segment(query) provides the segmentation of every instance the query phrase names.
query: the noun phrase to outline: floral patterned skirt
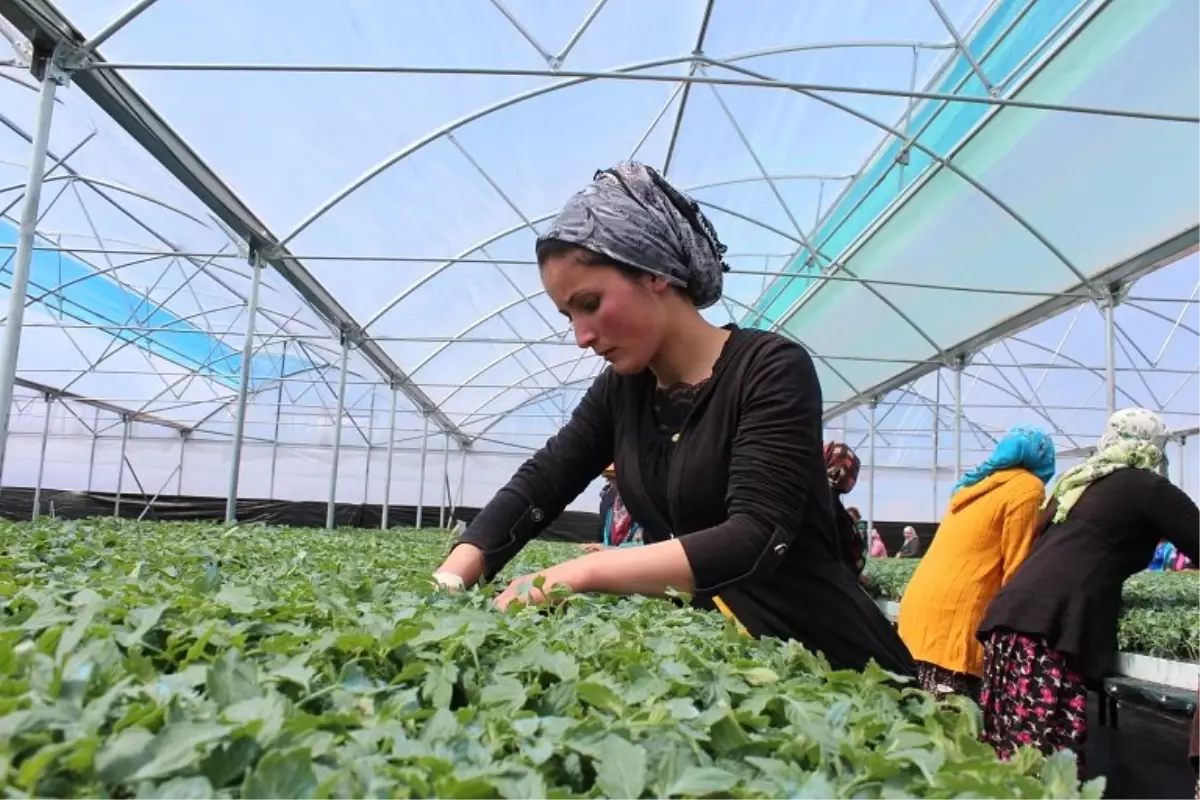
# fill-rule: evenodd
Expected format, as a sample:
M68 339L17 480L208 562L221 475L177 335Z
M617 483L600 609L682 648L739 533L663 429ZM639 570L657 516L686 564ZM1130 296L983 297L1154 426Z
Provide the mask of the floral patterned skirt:
M1063 748L1075 751L1080 775L1083 775L1083 750L1087 735L1087 691L1082 676L1070 668L1066 655L1047 646L1044 640L1011 631L993 631L983 646L985 655L983 685L979 699L984 718L983 739L994 747L999 757L1007 761L1021 746L1033 746L1048 756Z
M981 685L981 679L973 675L952 671L931 663L916 660L918 682L922 689L932 694L939 699L954 694L962 695L978 702Z

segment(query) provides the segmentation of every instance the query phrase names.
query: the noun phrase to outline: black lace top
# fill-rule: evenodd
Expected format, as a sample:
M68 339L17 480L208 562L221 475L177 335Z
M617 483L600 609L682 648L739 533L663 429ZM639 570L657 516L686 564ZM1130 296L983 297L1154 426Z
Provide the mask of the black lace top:
M682 428L695 403L696 395L710 381L707 379L696 384L678 384L668 388L656 387L654 393L653 416L655 423L655 434L650 441L644 443L640 463L645 488L662 520L670 520L670 514L667 496L668 478L672 457L675 434ZM661 535L653 538L658 538L673 535L671 531L655 531Z

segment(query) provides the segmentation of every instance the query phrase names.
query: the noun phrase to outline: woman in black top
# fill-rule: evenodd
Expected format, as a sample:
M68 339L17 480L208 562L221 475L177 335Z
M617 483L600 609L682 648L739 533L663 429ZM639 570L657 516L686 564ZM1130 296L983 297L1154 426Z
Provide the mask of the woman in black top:
M856 484L861 465L859 458L849 446L843 443L831 442L825 445L824 456L832 498L836 532L843 562L857 575L861 574L865 565L865 543L857 528L858 521L843 504L842 496L852 491Z
M985 650L984 685L979 700L984 712L985 737L1005 759L1020 745L1033 745L1048 754L1065 747L1076 751L1082 773L1082 752L1087 733L1085 684L1103 678L1117 653L1117 632L1122 586L1127 577L1145 568L1159 540L1165 538L1193 560L1200 554L1200 514L1194 501L1157 471L1164 459L1165 423L1151 411L1136 408L1118 411L1110 419L1094 456L1064 474L1050 494L1042 518L1043 529L1025 562L993 600L978 632Z
M453 585L491 578L611 462L615 462L619 493L644 530L644 547L611 549L570 560L542 572L547 585L564 584L577 592L664 595L671 589L691 594L696 607L723 610L752 634L795 638L839 667L862 668L872 659L894 673L913 674L911 657L884 615L840 563L822 449L822 395L812 360L802 347L774 333L708 324L698 311L716 303L722 294L724 247L695 202L675 190L653 169L629 161L597 173L594 182L572 198L536 246L546 292L572 323L579 347L592 349L611 365L593 383L565 427L531 458L473 521L438 571L442 582ZM516 579L496 600L503 608L525 590L534 602L544 599L527 576Z

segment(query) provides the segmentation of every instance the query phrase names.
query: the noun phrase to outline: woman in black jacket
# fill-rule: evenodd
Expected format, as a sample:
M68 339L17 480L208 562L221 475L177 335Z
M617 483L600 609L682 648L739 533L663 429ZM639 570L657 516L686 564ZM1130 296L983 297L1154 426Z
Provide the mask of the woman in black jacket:
M977 634L984 645L984 683L980 697L986 738L1005 759L1023 744L1050 754L1063 748L1075 751L1080 769L1087 730L1087 684L1104 678L1117 653L1118 620L1123 583L1127 577L1145 568L1161 538L1166 539L1193 560L1200 554L1200 511L1188 495L1159 473L1167 429L1156 413L1133 407L1116 412L1108 422L1096 453L1061 476L1047 499L1040 533L1027 559L991 603Z
M695 202L678 192L653 169L626 161L596 175L593 183L571 198L537 245L537 257L545 290L573 325L577 343L610 362L574 411L570 422L525 464L478 515L439 569L438 580L450 586L491 578L614 461L620 495L644 529L645 547L605 549L544 570L545 586L564 584L576 592L664 595L671 589L691 594L695 606L723 611L752 634L793 638L824 655L836 667L862 668L872 659L893 673L914 674L911 658L888 620L840 563L822 448L822 398L814 364L805 349L781 336L763 331L710 325L698 312L720 300L726 250ZM496 600L504 608L524 590L535 603L544 599L529 575L516 579Z

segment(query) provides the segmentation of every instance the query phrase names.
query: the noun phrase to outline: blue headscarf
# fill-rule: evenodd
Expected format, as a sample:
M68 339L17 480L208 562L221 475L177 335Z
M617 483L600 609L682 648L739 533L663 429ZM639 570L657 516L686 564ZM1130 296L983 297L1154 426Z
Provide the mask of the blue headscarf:
M997 471L1020 468L1030 471L1044 483L1048 483L1055 473L1056 464L1055 447L1052 438L1040 429L1030 426L1020 425L1013 428L999 441L993 453L986 461L966 473L953 488L951 495L962 488L976 484Z

